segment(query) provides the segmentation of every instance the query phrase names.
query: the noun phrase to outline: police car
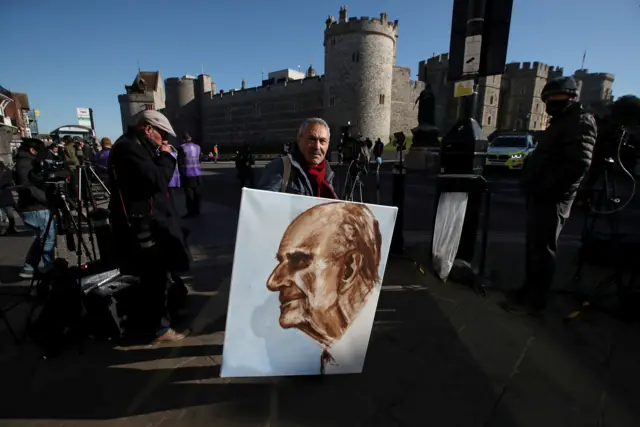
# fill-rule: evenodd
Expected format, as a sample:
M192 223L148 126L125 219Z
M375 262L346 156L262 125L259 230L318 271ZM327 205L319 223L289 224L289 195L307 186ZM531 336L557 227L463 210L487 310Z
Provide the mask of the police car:
M503 167L514 170L522 169L526 158L535 149L536 143L532 135L526 134L512 134L508 135L498 135L490 142L487 154L486 163L487 166Z

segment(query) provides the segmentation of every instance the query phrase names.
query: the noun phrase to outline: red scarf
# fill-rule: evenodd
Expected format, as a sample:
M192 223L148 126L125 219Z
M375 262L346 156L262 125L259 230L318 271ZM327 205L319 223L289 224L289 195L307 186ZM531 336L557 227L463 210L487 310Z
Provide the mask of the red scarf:
M336 194L326 180L326 161L322 161L320 165L306 165L307 172L311 178L316 184L318 190L317 197L320 197L333 199L337 199Z

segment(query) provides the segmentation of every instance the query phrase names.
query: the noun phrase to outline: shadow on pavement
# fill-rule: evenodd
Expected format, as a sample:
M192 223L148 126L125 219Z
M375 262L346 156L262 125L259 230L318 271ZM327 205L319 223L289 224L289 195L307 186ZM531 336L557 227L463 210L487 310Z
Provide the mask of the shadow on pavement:
M385 276L385 284L379 300L374 329L369 345L364 371L361 375L333 376L312 380L297 378L283 379L279 386L280 413L282 418L293 425L308 426L443 426L482 426L489 417L499 397L490 380L458 337L457 333L429 292L403 262L391 260L389 265L393 268ZM508 420L511 416L505 411L503 417Z
M7 364L0 368L4 386L11 384L11 393L4 395L0 418L5 419L91 420L112 419L224 402L232 402L236 409L251 412L260 411L264 386L259 385L207 384L207 380L218 377L219 367L208 360L205 356L220 354L220 346L197 346L132 350L121 350L97 345L84 355L68 355L63 358L13 366ZM119 366L137 364L141 366Z

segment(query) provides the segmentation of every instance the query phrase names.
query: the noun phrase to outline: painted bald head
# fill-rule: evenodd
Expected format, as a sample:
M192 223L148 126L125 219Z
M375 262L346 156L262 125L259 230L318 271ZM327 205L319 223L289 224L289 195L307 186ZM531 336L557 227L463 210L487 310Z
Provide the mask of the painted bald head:
M284 328L298 328L322 344L327 345L340 338L363 307L371 291L380 279L378 274L381 255L381 236L378 222L367 205L333 202L312 207L293 220L285 232L280 244L277 255L278 264L267 281L267 289L278 292L281 306L280 325Z

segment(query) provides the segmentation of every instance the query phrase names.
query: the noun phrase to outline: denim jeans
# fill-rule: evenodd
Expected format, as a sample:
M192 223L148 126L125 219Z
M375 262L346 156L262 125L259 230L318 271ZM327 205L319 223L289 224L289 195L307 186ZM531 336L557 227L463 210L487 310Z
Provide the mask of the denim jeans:
M53 217L48 233L46 229L52 213L48 210L42 210L38 211L23 212L22 216L24 223L36 232L36 237L31 246L28 252L25 260L24 269L30 271L34 270L39 264L41 257L45 271L52 267L54 259L54 249L56 245L56 233L55 220ZM41 245L44 239L44 246Z

